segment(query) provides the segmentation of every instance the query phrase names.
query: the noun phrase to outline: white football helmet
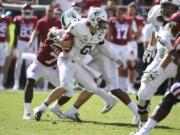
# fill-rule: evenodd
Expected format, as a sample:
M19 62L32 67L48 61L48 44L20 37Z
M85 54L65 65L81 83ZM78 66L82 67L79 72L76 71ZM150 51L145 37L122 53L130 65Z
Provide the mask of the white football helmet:
M89 22L96 30L107 29L108 25L108 16L105 10L104 9L95 7L96 8L90 8L90 10L88 12L88 16L87 18Z
M78 12L73 9L70 9L68 10L61 15L61 21L63 29L67 29L71 24L77 21L80 21L81 19L80 15L77 13Z
M26 4L23 5L21 11L22 16L28 19L31 18L32 18L33 14L33 10L31 6L31 5L26 3Z
M180 0L162 0L160 1L161 9L161 13L163 17L165 20L166 21L168 21L168 19L173 13L177 12L180 8Z

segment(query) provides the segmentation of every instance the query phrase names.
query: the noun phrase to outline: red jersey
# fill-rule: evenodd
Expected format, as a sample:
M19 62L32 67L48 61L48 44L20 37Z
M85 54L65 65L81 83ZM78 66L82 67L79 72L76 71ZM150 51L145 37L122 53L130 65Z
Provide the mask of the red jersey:
M54 41L49 39L48 40L44 40L46 41L42 43L42 41L40 47L37 53L37 60L42 64L48 67L52 67L56 65L57 63L57 58L61 51L62 51L61 48L55 45L54 46Z
M129 19L124 18L124 21L119 21L117 17L113 17L112 19L111 17L109 24L112 34L110 38L110 41L113 43L120 45L127 45L128 39L128 33L131 26L132 21Z
M144 19L140 16L136 16L132 19L136 22L137 27L142 26L146 25L145 24Z
M37 21L37 17L35 16L34 16L31 18L25 18L22 16L15 16L14 21L14 22L16 26L16 28L18 32L19 39L23 40L24 41L29 41L31 34L33 31L35 27Z
M0 17L0 42L5 42L8 29L8 27L10 23L10 18L6 17Z
M43 42L46 40L48 32L49 32L49 29L53 27L53 26L59 28L61 28L61 24L59 20L56 18L48 19L48 17L46 16L44 17L39 20L38 21L36 25L36 29L39 31L40 37L40 41Z

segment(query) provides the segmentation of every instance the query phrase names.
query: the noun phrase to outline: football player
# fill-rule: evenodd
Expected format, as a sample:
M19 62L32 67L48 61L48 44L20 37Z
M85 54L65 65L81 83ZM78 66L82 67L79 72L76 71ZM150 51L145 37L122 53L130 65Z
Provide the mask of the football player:
M125 12L123 8L122 7L118 7L116 10L116 17L110 18L109 27L109 32L107 36L107 38L111 43L112 46L117 50L119 55L122 59L123 60L124 68L119 68L119 76L120 74L119 81L121 89L126 90L127 90L127 69L131 67L132 66L128 65L128 48L129 44L128 43L131 39L132 31L131 33L131 29L132 21L131 20L126 18L125 16Z
M63 29L59 29L55 27L52 27L49 31L47 35L47 39L43 42L41 42L41 44L36 56L36 57L31 65L28 67L27 72L27 79L25 89L25 97L24 112L23 119L27 120L30 119L30 108L33 97L33 88L35 84L38 80L39 78L43 78L48 80L51 84L56 87L59 86L59 80L57 64L57 58L60 53L62 50L60 46L58 46L58 38L62 38L63 33L64 35L64 31ZM69 100L72 95L72 93L68 93L64 96L63 95L59 101L61 105ZM78 15L74 14L73 19L71 18L68 23L79 21L80 19ZM69 44L68 40L65 44ZM63 28L66 29L68 28Z
M95 69L100 72L102 72L103 78L105 79L106 85L113 95L120 99L120 100L128 106L135 116L137 116L137 108L131 101L127 94L125 93L120 89L119 88L119 80L117 71L116 60L117 62L119 58L118 57L114 57L112 53L108 53L103 47L108 47L106 48L112 49L107 43L102 46L98 46L98 48L90 52L91 56L93 56L93 59L88 65L94 69ZM65 115L69 117L67 118L76 118L75 115L80 107L93 95L87 91L82 91L77 100L71 108L67 111ZM56 115L60 116L61 115L57 113L60 112L58 103L60 103L59 101L50 107ZM111 109L109 108L104 108L101 113L105 113L109 111ZM64 22L63 25L67 20L65 17L62 22ZM113 53L114 53L115 50L113 50ZM55 111L58 110L57 112ZM111 105L110 107L112 107Z
M107 28L107 24L108 20L106 12L102 9L101 8L97 8L93 10L90 9L88 19L84 21L80 21L73 24L69 26L69 27L66 31L64 37L60 42L62 47L63 52L59 55L58 59L58 63L60 79L60 86L55 88L49 96L47 100L40 106L34 109L34 112L35 118L38 122L41 118L42 114L48 107L48 105L54 101L65 93L73 92L72 91L72 79L74 78L81 84L91 93L95 93L96 94L102 98L107 102L107 107L114 104L112 104L117 99L115 99L99 87L98 87L97 83L97 79L100 75L96 74L96 78L94 72L92 72L92 69L86 66L84 62L83 62L90 50L96 48L96 46L105 44L104 43L105 31ZM73 40L74 41L73 45L69 47L65 46L64 47L63 41L69 40ZM78 114L74 115L72 119L79 121L78 120L77 115Z
M159 87L167 78L174 77L176 73L175 72L177 67L174 63L170 63L164 72L164 73L157 76L151 76L151 72L155 69L159 68L159 65L166 52L168 49L168 47L163 46L163 44L160 39L162 39L159 37L164 36L169 38L166 39L172 38L172 35L166 34L166 31L163 31L164 27L163 26L168 22L167 17L171 16L174 13L178 11L180 3L176 0L171 1L163 0L162 0L160 5L157 5L152 8L149 12L148 17L149 22L152 23L153 27L154 27L154 31L152 35L152 38L147 48L144 53L144 58L147 62L148 61L150 60L151 56L153 56L155 52L154 48L156 48L150 43L156 43L157 41L157 53L154 59L151 64L147 67L142 77L141 81L141 85L138 94L138 107L141 121L140 125L142 125L147 121L148 117L148 111L150 100Z
M177 73L175 78L176 82L171 88L171 90L167 92L159 105L155 110L151 117L147 122L135 135L148 135L151 129L155 127L158 123L167 117L171 110L174 105L178 102L180 102L180 33L179 35L180 27L180 12L178 12L171 17L170 20L169 26L171 27L173 35L174 38L177 39L174 45L174 48L171 48L170 52L169 53L163 60L160 66L165 69L162 70L164 70L167 68L169 61L172 61L177 64L178 68L177 67L177 72L175 71L173 71ZM174 35L174 33L176 30L176 35Z
M18 90L19 88L19 82L21 70L22 65L23 61L22 57L22 53L27 52L31 53L33 52L33 48L28 46L27 44L34 29L37 21L37 17L33 16L33 10L31 6L32 5L26 4L25 3L22 7L21 11L21 15L14 18L14 22L16 26L15 33L15 39L14 43L16 50L15 48L16 58L16 62L14 74L14 84L13 88L14 90ZM35 42L33 46L36 44Z
M3 16L4 12L4 8L2 4L0 2L0 90L4 90L5 89L3 85L4 75L4 69L6 57L5 43L6 41L8 45L9 43L9 29L10 19L4 15Z

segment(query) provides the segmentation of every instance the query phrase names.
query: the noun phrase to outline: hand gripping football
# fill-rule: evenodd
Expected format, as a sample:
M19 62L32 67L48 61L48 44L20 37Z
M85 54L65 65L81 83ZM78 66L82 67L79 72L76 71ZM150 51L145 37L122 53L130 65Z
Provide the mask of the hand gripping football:
M72 49L74 41L74 36L70 33L65 33L62 38L62 49L63 51L68 52Z

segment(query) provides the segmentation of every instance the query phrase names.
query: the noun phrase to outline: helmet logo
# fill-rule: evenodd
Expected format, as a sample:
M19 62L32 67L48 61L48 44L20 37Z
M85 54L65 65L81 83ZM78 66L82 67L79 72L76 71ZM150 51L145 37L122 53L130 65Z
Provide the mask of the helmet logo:
M100 15L101 12L99 11L97 11L93 14L96 16Z

